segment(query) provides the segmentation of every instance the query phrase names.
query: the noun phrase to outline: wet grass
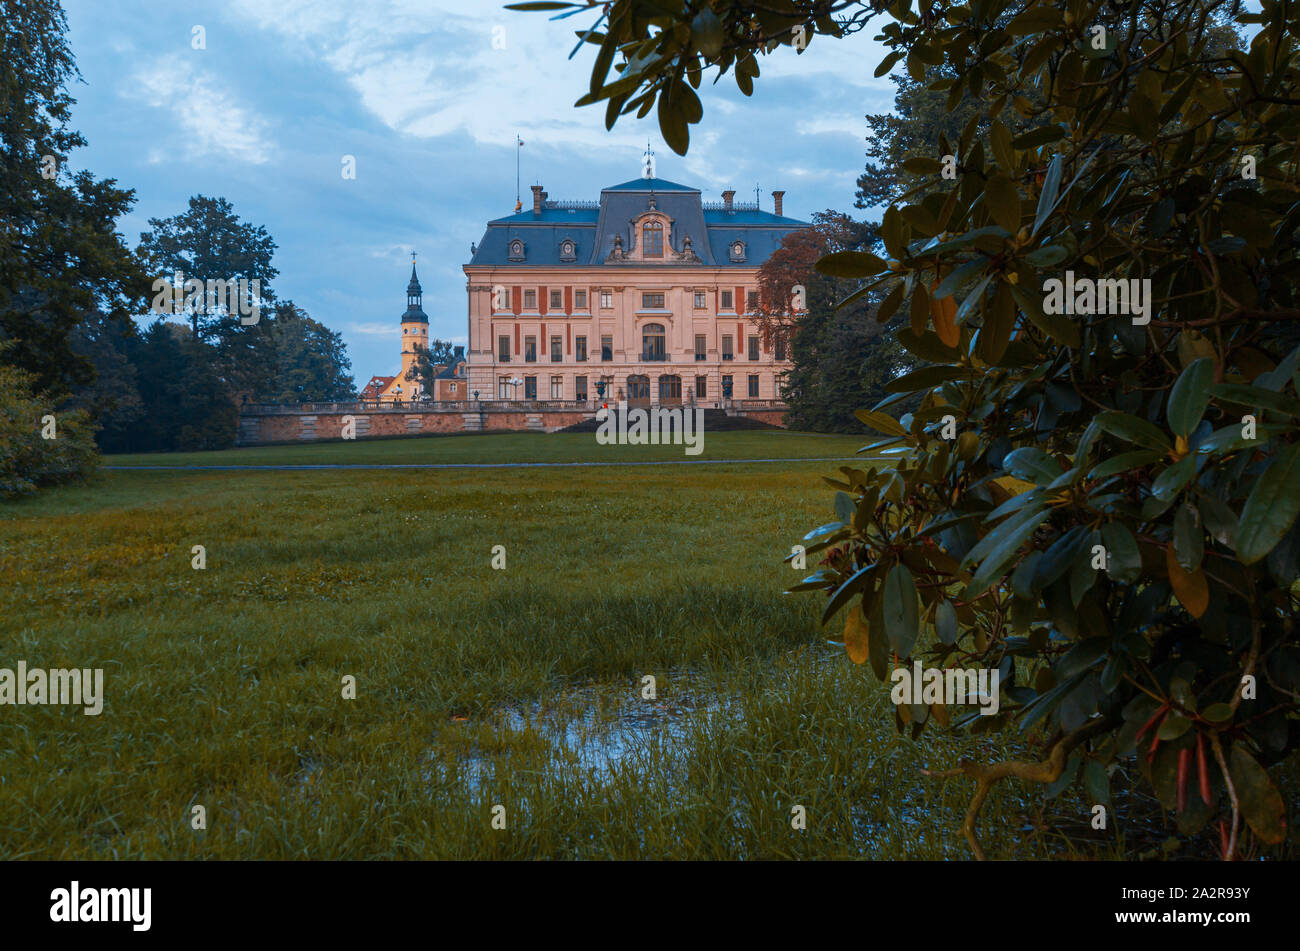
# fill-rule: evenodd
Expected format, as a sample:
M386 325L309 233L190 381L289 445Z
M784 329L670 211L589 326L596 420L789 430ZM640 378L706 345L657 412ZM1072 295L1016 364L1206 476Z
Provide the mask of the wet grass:
M919 769L1011 750L986 737L973 752L953 738L928 733L915 744L895 731L886 693L866 668L852 667L818 627L819 598L780 594L797 575L780 560L807 529L829 519L824 463L791 462L764 466L349 472L118 472L89 487L64 488L0 508L0 667L104 667L106 699L100 717L59 706L0 707L0 858L966 858L959 827L971 790L962 779L925 779ZM995 857L1112 856L1125 851L1118 834L1062 837L1050 816L1086 817L1086 805L1060 800L1044 814L1040 793L1009 783L994 791L983 813L984 846ZM756 434L767 441L735 451L773 456L787 435ZM191 568L193 545L206 546L207 570ZM194 805L206 808L207 829L190 827ZM791 829L793 807L806 808L807 829ZM506 546L506 570L490 566L495 545ZM343 677L356 677L356 700L342 699ZM645 676L655 676L656 697L642 695Z

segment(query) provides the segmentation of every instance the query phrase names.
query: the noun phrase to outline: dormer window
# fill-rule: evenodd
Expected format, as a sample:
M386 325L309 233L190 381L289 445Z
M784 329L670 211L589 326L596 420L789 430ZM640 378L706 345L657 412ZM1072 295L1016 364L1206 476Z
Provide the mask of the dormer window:
M663 224L657 221L652 221L644 224L642 230L642 256L663 258Z
M576 260L576 246L573 240L567 238L561 241L560 248L560 260L570 262Z
M744 262L746 258L746 244L742 241L738 240L732 242L729 249L730 255L730 260L734 263Z
M523 261L525 258L525 246L521 239L516 238L511 240L508 246L508 260L513 261Z

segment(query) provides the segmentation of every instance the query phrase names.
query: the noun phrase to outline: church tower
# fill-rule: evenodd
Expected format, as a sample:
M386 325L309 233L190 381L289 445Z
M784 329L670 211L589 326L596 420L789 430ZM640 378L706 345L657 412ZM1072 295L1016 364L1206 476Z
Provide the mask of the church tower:
M422 289L417 276L413 257L411 277L407 289L407 307L401 318L402 336L401 369L400 375L393 388L395 392L400 392L402 400L411 400L419 393L421 384L418 380L410 380L406 378L407 373L416 362L416 345L428 349L428 318L422 309ZM401 385L401 390L397 391L396 386Z

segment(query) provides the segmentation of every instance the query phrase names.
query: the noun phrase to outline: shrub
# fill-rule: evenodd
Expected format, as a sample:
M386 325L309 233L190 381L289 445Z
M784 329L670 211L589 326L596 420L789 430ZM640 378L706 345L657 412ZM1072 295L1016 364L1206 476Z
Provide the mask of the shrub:
M42 397L30 395L33 375L9 366L0 365L0 497L12 497L33 492L39 487L73 481L83 481L98 467L99 459L94 440L94 428L87 413L81 409L57 414L51 401ZM43 431L52 432L53 438L44 438Z
M1266 770L1295 751L1300 735L1300 636L1295 623L1300 537L1300 415L1296 237L1300 214L1295 145L1300 129L1300 8L1266 0L1255 15L1221 2L974 2L930 5L830 2L683 4L675 13L643 0L620 0L586 39L600 47L585 103L607 101L606 121L655 106L667 143L683 154L703 108L693 91L710 64L752 92L760 55L822 35L838 36L885 17L879 36L891 50L876 74L900 64L956 107L972 97L983 104L955 141L944 135L903 167L924 181L885 211L880 228L889 261L863 251L838 251L818 265L827 276L871 280L854 294L887 293L878 318L908 314L897 340L927 365L890 383L893 396L858 417L885 437L867 448L895 450L887 463L842 469L832 520L804 540L825 562L797 588L827 591L826 621L844 609L846 650L885 680L893 664L994 668L1001 674L1001 710L951 722L975 733L1016 728L1042 739L1044 756L1036 762L963 763L954 770L977 784L963 832L982 858L975 822L990 787L1008 775L1055 785L1082 781L1093 802L1107 802L1109 766L1134 761L1186 835L1217 822L1224 856L1243 854L1241 818L1262 844L1285 837L1285 803ZM897 705L896 722L917 735L932 721L948 725L947 706ZM1119 312L1121 284L1102 285L1107 306L1072 291L1119 280L1136 282L1137 314ZM889 409L910 395L920 408L895 420ZM1015 134L998 118L1009 105L1025 122ZM1061 311L1062 280L1077 308ZM605 82L618 53L621 77ZM1255 32L1247 47L1233 25Z

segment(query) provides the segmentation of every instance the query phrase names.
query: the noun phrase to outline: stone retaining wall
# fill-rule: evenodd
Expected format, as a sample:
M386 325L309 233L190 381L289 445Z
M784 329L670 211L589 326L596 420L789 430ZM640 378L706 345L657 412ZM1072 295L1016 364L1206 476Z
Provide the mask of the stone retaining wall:
M240 416L238 446L341 438L346 417L351 417L357 439L409 435L487 431L529 431L552 432L594 416L594 407L486 406L477 409L462 402L446 408L413 408L409 405L399 408L341 404L308 404L304 406L245 406ZM755 418L776 425L784 425L785 409L736 409L737 414Z

